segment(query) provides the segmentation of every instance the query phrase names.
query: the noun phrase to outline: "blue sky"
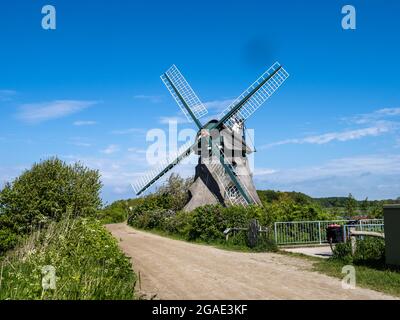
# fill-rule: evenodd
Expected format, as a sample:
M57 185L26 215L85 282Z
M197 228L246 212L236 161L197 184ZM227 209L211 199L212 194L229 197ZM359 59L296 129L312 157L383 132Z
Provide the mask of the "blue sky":
M396 1L224 1L62 1L56 0L36 1L14 0L0 3L0 183L10 180L34 162L55 155L69 162L79 160L102 173L104 201L134 196L128 184L148 166L144 154L149 145L145 134L152 128L168 129L167 119L174 118L178 120L178 130L195 127L183 120L182 114L159 77L172 63L177 65L210 111L215 114L235 98L275 61L282 63L291 75L279 91L248 120L247 127L255 130L255 183L258 188L302 191L314 196L344 196L351 192L358 198L380 199L400 196L400 62L400 3ZM341 26L341 7L346 4L353 4L357 13L357 30L343 30ZM47 4L53 4L57 11L57 30L41 29L41 7ZM193 166L182 166L173 171L188 174L193 171Z

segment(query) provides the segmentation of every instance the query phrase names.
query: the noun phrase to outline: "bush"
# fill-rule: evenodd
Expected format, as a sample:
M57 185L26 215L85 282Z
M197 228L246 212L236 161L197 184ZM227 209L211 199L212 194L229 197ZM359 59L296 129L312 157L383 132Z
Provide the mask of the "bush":
M1 228L0 231L0 256L6 252L7 251L13 248L18 242L20 238L13 230L6 228Z
M265 220L263 214L262 208L255 206L245 207L230 207L226 208L219 205L207 205L209 206L200 207L191 212L186 212L180 211L176 213L168 209L152 209L139 213L138 208L134 208L135 214L130 217L128 224L141 229L152 229L161 231L172 235L176 235L189 241L197 241L209 243L215 243L233 246L248 247L246 232L237 232L235 235L231 235L227 243L225 240L224 230L230 227L240 227L247 228L252 219L258 219L260 222ZM259 243L254 250L274 250L277 248L269 238L260 237ZM143 203L138 206L143 209Z
M332 258L334 259L343 260L343 261L351 263L353 259L351 249L351 244L348 242L344 243L340 243L336 244L333 250Z
M170 209L176 211L182 210L189 200L189 188L193 181L191 177L186 179L182 178L177 174L171 174L166 183L158 189L155 195L167 200L162 207L166 209Z
M371 237L366 237L364 240L357 239L356 246L356 250L353 257L351 251L351 245L350 241L343 243L336 244L334 249L332 258L341 260L349 263L353 262L357 264L384 263L385 259L385 243L383 239Z
M129 206L128 201L121 200L115 202L110 205L107 206L99 211L96 216L103 224L117 223L125 221L127 219L129 211Z
M367 237L363 240L357 241L357 245L354 259L357 263L357 261L363 261L370 262L377 261L375 262L381 261L381 262L385 261L385 243L384 239L369 237Z
M57 223L53 222L46 229L36 232L29 237L22 246L11 252L0 262L2 271L2 281L0 281L0 299L115 299L134 299L134 289L135 277L129 259L119 250L117 242L107 230L96 220L85 218L77 219L66 219ZM47 265L54 266L56 275L56 290L42 290L42 268Z
M55 157L50 159L34 164L31 169L24 172L11 183L7 183L0 193L0 228L3 234L16 234L10 237L14 240L10 241L0 241L0 253L8 249L15 239L28 233L40 226L44 226L53 221L58 221L68 212L75 216L94 216L102 204L99 195L101 186L100 177L98 171L88 169L79 163L68 165Z
M282 193L278 199L269 204L268 203L264 205L265 215L267 223L272 223L278 221L296 221L307 220L311 221L318 220L326 220L335 218L335 216L329 214L325 211L321 209L320 205L313 203L301 203L297 202L290 197L286 194Z

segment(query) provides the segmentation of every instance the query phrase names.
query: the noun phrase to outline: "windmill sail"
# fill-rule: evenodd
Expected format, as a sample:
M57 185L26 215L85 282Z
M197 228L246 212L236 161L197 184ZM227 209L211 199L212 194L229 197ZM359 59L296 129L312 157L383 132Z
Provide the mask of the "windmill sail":
M247 89L226 109L221 113L220 118L225 125L231 128L241 124L257 110L283 83L289 76L288 72L277 62L265 72Z
M176 165L181 162L184 158L188 157L192 152L194 147L197 146L197 142L194 144L190 141L178 149L178 152L173 156L168 157L168 159L162 162L157 168L143 174L143 176L137 179L135 183L132 183L132 186L135 191L136 195L140 195L142 193L152 185L169 171Z
M209 112L207 110L183 76L175 65L171 66L161 77L162 80L173 97L174 98L185 115L190 122L195 121L199 125L198 120Z

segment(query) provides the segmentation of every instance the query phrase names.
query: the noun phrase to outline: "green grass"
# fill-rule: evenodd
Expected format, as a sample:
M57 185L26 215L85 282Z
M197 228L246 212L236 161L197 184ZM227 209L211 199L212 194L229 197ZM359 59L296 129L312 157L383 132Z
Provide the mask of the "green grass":
M296 253L284 251L279 251L280 254L291 256L307 260L312 263L311 271L315 271L334 277L342 279L346 274L341 273L343 266L350 264L354 266L356 271L356 286L367 288L385 293L391 295L400 297L400 269L390 268L383 263L378 261L368 261L352 263L347 262L340 259L331 258L327 259L305 255L300 253Z
M362 287L368 288L396 296L400 296L400 270L393 269L381 264L364 265L360 264L351 264L355 267L356 273L356 285ZM315 262L313 266L314 270L331 276L343 279L344 275L341 272L343 267L349 263L336 259L329 258L331 259L320 259L321 261Z
M134 288L136 277L132 270L130 260L119 250L117 242L107 230L99 222L92 219L77 218L79 219L66 219L58 223L51 223L46 229L34 233L21 245L0 260L0 300L9 299L15 300L24 299L66 299L70 300L113 299L135 299ZM54 266L56 275L56 288L46 290L42 289L42 268L47 265Z

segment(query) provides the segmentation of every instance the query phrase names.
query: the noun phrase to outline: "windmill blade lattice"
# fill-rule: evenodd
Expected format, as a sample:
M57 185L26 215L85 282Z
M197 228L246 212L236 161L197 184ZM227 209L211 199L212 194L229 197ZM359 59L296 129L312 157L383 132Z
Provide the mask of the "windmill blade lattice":
M277 61L265 72L247 89L226 109L221 113L220 118L221 119L233 109L242 103L238 110L232 114L229 118L224 121L225 125L233 129L235 125L243 123L248 118L278 89L289 76L289 74ZM259 85L260 87L251 95L250 95ZM262 83L267 79L268 79L263 85ZM243 100L247 98L244 102Z
M199 119L208 113L208 111L202 103L191 87L175 65L173 65L160 77L173 97L178 104L182 111L190 122L194 120L189 113L184 104L185 103L189 108L195 117L195 118ZM184 100L182 102L181 98Z
M161 164L155 169L149 171L145 173L139 178L138 178L136 182L131 184L136 194L139 195L142 193L163 176L175 166L192 153L194 147L197 146L197 142L193 143L190 141L180 147L178 151L173 155L167 157L167 160L161 162Z

